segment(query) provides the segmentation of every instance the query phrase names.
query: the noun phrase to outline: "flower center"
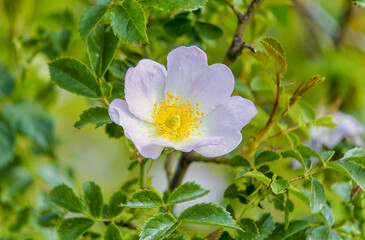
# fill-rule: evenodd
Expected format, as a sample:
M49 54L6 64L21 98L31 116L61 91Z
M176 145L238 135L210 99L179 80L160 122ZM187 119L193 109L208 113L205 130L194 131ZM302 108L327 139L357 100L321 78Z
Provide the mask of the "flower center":
M167 95L167 102L161 100L160 105L154 104L154 111L152 116L155 122L157 130L161 136L172 141L177 141L182 140L187 137L192 136L200 135L201 133L196 131L203 120L197 121L202 116L204 116L204 112L199 112L199 103L196 103L196 107L192 109L190 100L187 100L187 103L177 103L181 96L174 97L168 90Z

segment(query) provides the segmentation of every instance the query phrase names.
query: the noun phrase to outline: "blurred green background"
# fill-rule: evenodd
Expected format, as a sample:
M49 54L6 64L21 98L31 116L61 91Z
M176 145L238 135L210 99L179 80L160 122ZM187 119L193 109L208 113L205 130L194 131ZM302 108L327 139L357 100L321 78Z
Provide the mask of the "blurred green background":
M52 157L40 154L31 155L31 164L33 169L55 163L66 175L75 177L71 184L80 190L82 182L92 180L101 185L106 199L127 179L136 176L137 170L128 171L130 153L125 139L111 139L106 136L103 127L95 129L91 125L79 130L72 126L83 110L97 103L71 94L53 85L49 77L47 62L54 58L64 56L76 57L88 64L86 45L78 33L78 23L81 16L91 4L100 3L108 1L66 0L2 0L0 6L0 63L8 69L16 79L15 92L11 98L3 97L0 105L23 99L36 99L50 114L54 121L56 141L55 151ZM348 0L329 1L325 0L315 1L266 0L251 22L245 40L260 49L258 38L264 35L277 37L282 43L286 52L288 67L284 80L297 82L289 90L294 90L298 82L309 79L315 73L326 77L326 81L305 95L304 99L314 106L324 106L330 112L343 111L356 117L360 122L365 123L365 11ZM161 23L166 22L171 16L167 13L150 11L150 23L147 28L150 44L148 50L122 42L118 51L117 58L123 59L133 49L137 61L141 57L150 57L166 65L166 54L176 46L196 44L205 50L210 64L223 61L236 27L236 17L222 1L209 0L204 9L192 16L217 25L223 30L223 36L216 40L191 38L188 34L173 36L164 30ZM274 95L266 80L259 75L263 68L245 51L232 68L237 80L236 92L256 100L256 104L269 109L263 102ZM186 178L195 179L205 187L210 188L214 194L207 196L217 201L223 197L224 183L216 189L214 184L209 186L210 179L229 184L234 174L229 168L224 168L213 165L196 164ZM158 189L165 190L166 184L163 170L163 159L158 159L152 168L153 184ZM292 169L291 162L287 160L273 166L273 170L282 172L287 169L283 176L292 177L299 175L299 171ZM301 216L309 213L309 208L297 204L293 217ZM341 221L342 207L333 207L337 221ZM235 0L236 5L243 9L249 4L248 0ZM284 218L281 212L271 209L275 219L280 221ZM255 218L262 212L254 209L248 214ZM47 172L49 178L57 178L48 168ZM328 196L336 196L329 189Z

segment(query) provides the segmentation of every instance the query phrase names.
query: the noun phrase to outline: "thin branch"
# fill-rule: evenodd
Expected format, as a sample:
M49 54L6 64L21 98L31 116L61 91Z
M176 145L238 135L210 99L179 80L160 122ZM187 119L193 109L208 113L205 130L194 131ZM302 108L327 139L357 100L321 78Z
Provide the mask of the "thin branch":
M277 89L275 101L274 105L267 122L256 137L255 137L253 141L249 143L242 153L243 154L247 156L250 156L252 153L260 143L264 137L268 134L272 124L273 123L275 122L274 119L275 114L277 109L279 105L280 93L280 88L281 76L279 75L276 76L277 80Z
M172 161L173 155L172 153L168 153L166 159L166 161L164 167L166 173L169 186L171 185L172 175L173 175L172 172Z
M186 173L191 162L190 160L191 160L193 153L193 152L184 153L182 155L180 160L176 169L176 171L169 187L170 191L172 191L176 188L181 184Z
M249 22L252 16L255 12L263 0L252 0L251 4L250 5L245 14L244 14L234 5L232 1L226 0L225 1L232 9L236 15L238 20L238 23L236 31L232 41L232 43L226 54L225 58L224 63L229 66L233 63L242 52L243 49L246 48L250 49L251 51L255 50L251 45L247 45L247 44L243 42L244 37L248 27Z
M257 51L252 44L247 44L246 42L242 42L242 43L237 54L239 55L241 54L243 49L246 48L248 49L254 53L258 52Z
M219 157L213 158L209 158L198 156L200 157L195 156L194 155L190 161L191 162L203 162L210 163L225 164L229 164L230 160L229 158Z
M293 126L293 127L282 130L281 130L275 134L267 138L267 140L269 140L285 133L287 133L295 130L301 127L301 125L296 125L298 126Z
M289 183L291 183L295 181L307 178L312 176L313 175L318 173L325 169L325 166L323 166L321 167L317 170L309 174L306 173L306 174L293 178L289 180Z

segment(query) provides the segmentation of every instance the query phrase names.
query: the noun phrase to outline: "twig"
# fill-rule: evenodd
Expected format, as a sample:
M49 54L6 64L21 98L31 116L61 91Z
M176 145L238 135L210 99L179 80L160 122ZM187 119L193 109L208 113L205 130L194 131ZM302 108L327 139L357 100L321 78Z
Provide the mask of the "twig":
M273 108L271 112L268 120L264 127L261 130L257 136L258 137L255 137L253 141L249 143L245 149L242 153L243 154L247 156L249 156L253 153L251 152L256 149L256 147L268 133L271 127L271 126L274 121L274 117L279 104L280 94L280 87L281 77L279 74L276 76L277 80L277 89L275 101Z
M250 5L245 14L242 13L232 2L233 1L226 0L225 2L230 6L235 13L237 17L238 21L238 25L230 47L227 52L224 62L226 65L230 66L237 58L242 52L243 49L246 48L250 49L250 50L255 52L256 50L250 45L246 44L243 40L251 17L255 12L263 0L252 0L251 4Z
M170 191L172 191L181 184L186 173L191 162L190 160L191 160L193 152L184 153L182 155L180 160L176 169L176 171L169 187Z
M353 3L350 1L346 1L346 5L344 10L342 16L340 23L340 27L335 37L334 36L334 40L336 48L339 48L341 45L346 34L347 28L352 16L353 10L353 6L352 8Z
M275 134L267 138L267 140L269 140L285 133L287 133L295 130L301 127L301 125L296 125L298 126L293 126L293 127L282 130L281 130Z
M139 228L139 226L135 224L130 222L126 223L125 223L122 221L117 221L119 222L114 222L115 225L128 228L130 229L134 229L135 230ZM108 225L112 222L105 222L105 225Z
M238 53L236 54L240 55L241 54L243 49L246 48L253 52L254 53L258 52L257 51L252 44L247 44L246 42L242 42L241 47L240 46Z
M166 162L165 163L164 168L166 172L168 182L169 186L171 185L172 175L172 166L171 166L173 154L172 153L168 153L166 158Z
M212 158L201 157L193 156L190 161L191 162L203 162L210 163L225 164L229 164L230 160L229 158L220 157Z
M320 172L325 169L325 166L322 166L322 167L315 171L309 174L306 174L293 178L289 180L289 183L291 183L298 180L304 179Z

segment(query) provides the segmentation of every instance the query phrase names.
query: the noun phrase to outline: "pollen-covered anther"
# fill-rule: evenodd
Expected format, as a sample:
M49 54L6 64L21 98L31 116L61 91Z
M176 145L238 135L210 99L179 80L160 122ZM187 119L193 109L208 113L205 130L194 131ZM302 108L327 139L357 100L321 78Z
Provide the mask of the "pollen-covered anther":
M191 108L192 104L190 100L187 100L187 103L178 103L178 100L180 100L180 96L173 97L175 96L170 93L172 92L167 91L167 101L161 101L159 106L156 104L154 104L154 109L153 118L155 122L156 127L159 133L163 137L172 141L179 141L190 136L194 136L201 135L201 132L197 132L198 127L203 121L198 119L204 115L204 113L198 111L199 103L195 103L195 108Z

